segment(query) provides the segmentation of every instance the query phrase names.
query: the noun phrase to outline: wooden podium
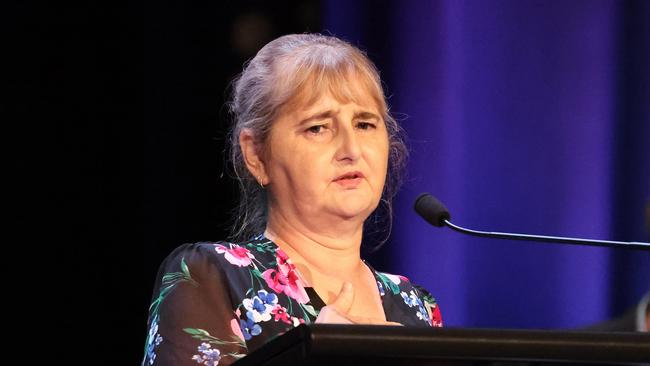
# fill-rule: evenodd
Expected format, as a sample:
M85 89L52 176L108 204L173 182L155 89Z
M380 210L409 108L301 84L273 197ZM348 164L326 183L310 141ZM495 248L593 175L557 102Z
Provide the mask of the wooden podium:
M351 365L358 366L373 365L551 365L650 365L650 333L619 333L563 331L441 328L415 328L384 326L314 324L300 326L271 341L233 364L237 366L258 365L310 365L328 366Z

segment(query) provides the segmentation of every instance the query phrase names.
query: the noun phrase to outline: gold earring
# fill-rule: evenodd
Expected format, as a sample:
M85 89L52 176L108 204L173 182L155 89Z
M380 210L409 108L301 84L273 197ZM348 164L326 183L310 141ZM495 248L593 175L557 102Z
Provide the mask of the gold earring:
M262 182L261 176L260 178L258 175L258 180L257 178L258 183L263 190L265 187L263 183Z

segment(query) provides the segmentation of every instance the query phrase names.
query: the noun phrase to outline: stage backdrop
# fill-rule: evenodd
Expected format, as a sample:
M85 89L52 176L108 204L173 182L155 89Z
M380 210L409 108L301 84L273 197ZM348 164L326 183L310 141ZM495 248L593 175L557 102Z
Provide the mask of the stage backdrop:
M365 48L381 70L389 93L391 106L409 135L411 154L408 179L398 198L392 241L381 251L385 268L407 275L429 289L438 300L447 326L565 328L589 325L621 313L650 289L650 252L474 238L430 226L412 212L413 201L420 192L429 191L446 204L455 223L478 229L619 240L649 241L646 211L650 196L650 1L451 1L350 2L342 0L324 2L324 29Z

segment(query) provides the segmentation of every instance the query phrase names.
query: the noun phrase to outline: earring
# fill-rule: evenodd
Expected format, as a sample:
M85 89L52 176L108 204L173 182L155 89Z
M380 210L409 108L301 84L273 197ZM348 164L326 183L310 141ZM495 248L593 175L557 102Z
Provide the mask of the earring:
M257 178L258 183L262 189L265 189L265 187L263 183L262 182L261 176L260 178L258 175L258 180Z

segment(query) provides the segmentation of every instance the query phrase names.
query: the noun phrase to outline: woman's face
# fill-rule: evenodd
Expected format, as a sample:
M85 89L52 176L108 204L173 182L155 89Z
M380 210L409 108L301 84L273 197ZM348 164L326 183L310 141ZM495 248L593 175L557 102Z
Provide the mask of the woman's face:
M364 221L377 206L382 194L387 170L389 146L387 130L377 104L370 94L362 92L355 101L342 102L333 97L329 92L323 92L312 105L298 103L285 108L274 122L265 147L264 159L271 197L271 208L299 219L317 219L326 222L332 218ZM359 88L363 88L357 80L351 80Z

